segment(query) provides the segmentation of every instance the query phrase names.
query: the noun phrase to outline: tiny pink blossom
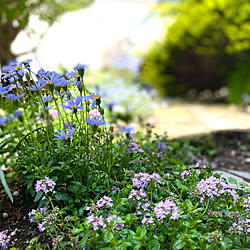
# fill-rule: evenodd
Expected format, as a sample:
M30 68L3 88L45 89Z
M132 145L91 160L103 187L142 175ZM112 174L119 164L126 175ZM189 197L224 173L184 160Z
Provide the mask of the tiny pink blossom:
M95 110L91 110L89 113L89 116L92 116L96 118L101 116L100 112L96 109L93 109Z

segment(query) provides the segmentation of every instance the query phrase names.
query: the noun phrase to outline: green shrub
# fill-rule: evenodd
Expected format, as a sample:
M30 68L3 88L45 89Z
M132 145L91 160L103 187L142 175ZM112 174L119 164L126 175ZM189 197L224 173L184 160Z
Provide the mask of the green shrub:
M247 0L241 0L237 1L231 0L183 0L170 6L165 3L159 5L157 10L166 15L175 14L173 17L174 23L168 27L165 35L162 41L154 45L146 55L145 60L142 66L141 76L144 81L158 88L160 93L171 95L183 94L188 90L192 88L199 90L209 89L214 90L226 85L228 78L235 69L240 74L242 73L237 70L238 63L242 57L249 58L250 40L249 36L250 30L249 16L250 14L250 2ZM244 84L243 82L238 82L238 86Z

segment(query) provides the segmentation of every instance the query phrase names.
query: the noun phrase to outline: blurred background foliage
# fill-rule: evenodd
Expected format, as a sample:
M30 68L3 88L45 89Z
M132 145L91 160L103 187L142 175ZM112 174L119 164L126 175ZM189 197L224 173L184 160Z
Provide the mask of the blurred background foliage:
M19 55L14 55L11 51L11 44L14 40L20 31L24 29L28 24L30 15L37 15L41 20L45 21L51 26L61 15L67 11L73 11L86 6L92 2L92 0L1 0L0 5L0 63L5 66L11 60L15 59Z
M163 19L171 17L174 19L171 25L166 26L166 31L162 41L152 45L148 52L146 52L141 68L141 77L142 81L157 88L160 94L170 96L185 95L190 89L194 89L199 92L208 89L214 91L226 86L229 92L227 100L231 102L241 102L243 93L250 95L250 0L180 0L178 1L161 1L153 10L153 12L159 12Z

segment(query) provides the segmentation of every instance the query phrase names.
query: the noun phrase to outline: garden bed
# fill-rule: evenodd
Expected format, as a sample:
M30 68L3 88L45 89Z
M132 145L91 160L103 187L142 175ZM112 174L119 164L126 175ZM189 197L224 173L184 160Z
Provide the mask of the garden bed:
M228 131L218 131L211 134L206 134L183 137L176 140L182 143L188 142L191 147L202 147L206 144L207 150L201 150L201 155L197 155L194 157L206 159L213 164L215 170L225 170L229 169L249 172L250 166L250 162L247 160L250 156L250 130L230 130ZM7 195L4 191L2 185L0 185L2 191L0 205L0 212L1 216L0 221L0 231L5 231L10 233L15 231L15 234L11 237L10 246L20 249L25 249L28 245L30 240L34 237L40 235L40 241L43 242L46 238L44 233L40 233L36 225L35 225L29 221L28 214L32 209L37 207L37 203L33 202L33 198L25 192L25 187L20 183L20 179L9 183L9 186L12 193L18 192L18 195L14 197L14 203L11 203ZM8 214L8 218L3 218L4 213ZM249 178L244 180L249 181Z

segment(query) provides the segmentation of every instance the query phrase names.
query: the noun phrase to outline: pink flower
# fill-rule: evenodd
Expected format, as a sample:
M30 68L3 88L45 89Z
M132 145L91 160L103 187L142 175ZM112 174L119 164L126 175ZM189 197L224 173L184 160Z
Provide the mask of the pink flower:
M49 116L53 119L55 119L58 114L57 110L49 110Z
M96 118L101 116L100 112L96 109L93 109L95 110L91 110L89 113L89 116L92 116Z

